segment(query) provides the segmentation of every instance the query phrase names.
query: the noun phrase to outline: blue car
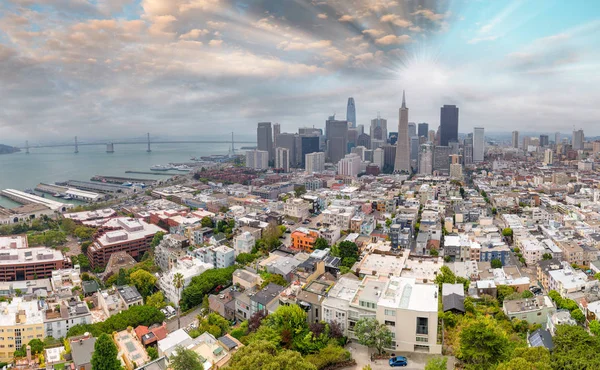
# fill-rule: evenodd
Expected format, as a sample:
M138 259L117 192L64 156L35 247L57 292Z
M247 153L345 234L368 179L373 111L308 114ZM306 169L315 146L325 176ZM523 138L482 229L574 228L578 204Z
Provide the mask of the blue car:
M408 365L408 361L406 357L402 356L397 356L389 359L389 365L392 367L403 367Z

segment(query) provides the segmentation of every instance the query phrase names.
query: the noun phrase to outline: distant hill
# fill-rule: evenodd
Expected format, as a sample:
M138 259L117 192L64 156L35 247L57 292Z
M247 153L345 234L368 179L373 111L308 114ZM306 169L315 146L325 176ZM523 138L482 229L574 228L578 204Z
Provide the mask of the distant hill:
M20 149L15 147L0 144L0 154L8 154L20 151Z

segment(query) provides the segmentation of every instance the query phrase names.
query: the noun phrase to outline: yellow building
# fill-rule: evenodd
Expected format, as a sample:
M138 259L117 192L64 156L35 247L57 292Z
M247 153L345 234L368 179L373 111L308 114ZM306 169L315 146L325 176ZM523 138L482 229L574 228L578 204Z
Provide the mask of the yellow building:
M14 351L19 349L33 339L44 340L43 314L39 308L37 300L29 301L25 301L21 298L15 297L10 303L6 302L0 303L0 361L5 362L12 362Z

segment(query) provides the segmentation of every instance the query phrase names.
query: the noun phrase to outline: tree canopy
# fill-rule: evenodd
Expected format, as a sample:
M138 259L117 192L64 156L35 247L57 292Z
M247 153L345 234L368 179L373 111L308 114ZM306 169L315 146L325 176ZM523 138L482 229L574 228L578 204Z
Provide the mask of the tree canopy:
M383 352L384 348L390 348L392 341L392 333L385 324L379 323L377 319L373 318L361 318L356 324L354 330L359 342L359 343L371 348L375 348L380 355Z
M185 348L179 345L176 349L174 354L170 357L169 361L170 367L174 370L203 370L204 368L202 363L198 354L192 350Z
M253 342L246 346L239 349L233 356L229 364L228 369L234 370L255 370L259 369L272 370L317 370L317 367L306 360L301 356L299 352L288 350L278 350L276 346L270 342L262 340L258 340Z
M488 369L507 359L510 354L510 343L506 333L503 329L495 325L495 322L488 317L480 317L463 329L460 335L460 342L457 357L470 366L475 369Z
M144 270L140 269L132 273L129 277L130 283L134 285L138 290L143 297L147 297L151 295L157 280L156 276Z
M121 370L122 368L120 361L117 357L118 351L116 346L111 338L108 334L101 334L96 340L91 361L92 368L95 370Z

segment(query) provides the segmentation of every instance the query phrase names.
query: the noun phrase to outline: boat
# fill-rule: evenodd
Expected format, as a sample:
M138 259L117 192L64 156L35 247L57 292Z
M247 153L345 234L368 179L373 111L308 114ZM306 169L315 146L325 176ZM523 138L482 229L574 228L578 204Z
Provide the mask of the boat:
M74 199L72 196L68 195L64 195L63 199L66 200L70 200Z
M130 182L125 182L121 185L126 186L131 186L134 185Z
M169 166L159 165L155 165L151 167L150 170L155 171L167 171L171 169L171 167Z
M59 193L55 193L54 192L53 197L60 198L61 196L61 194Z
M178 171L181 171L188 172L192 170L192 168L186 165L181 165L179 166L175 166L174 169Z
M29 188L25 189L24 192L28 194L35 195L35 193L33 189Z
M141 187L141 188L145 188L147 186L143 183L133 183L132 186Z

